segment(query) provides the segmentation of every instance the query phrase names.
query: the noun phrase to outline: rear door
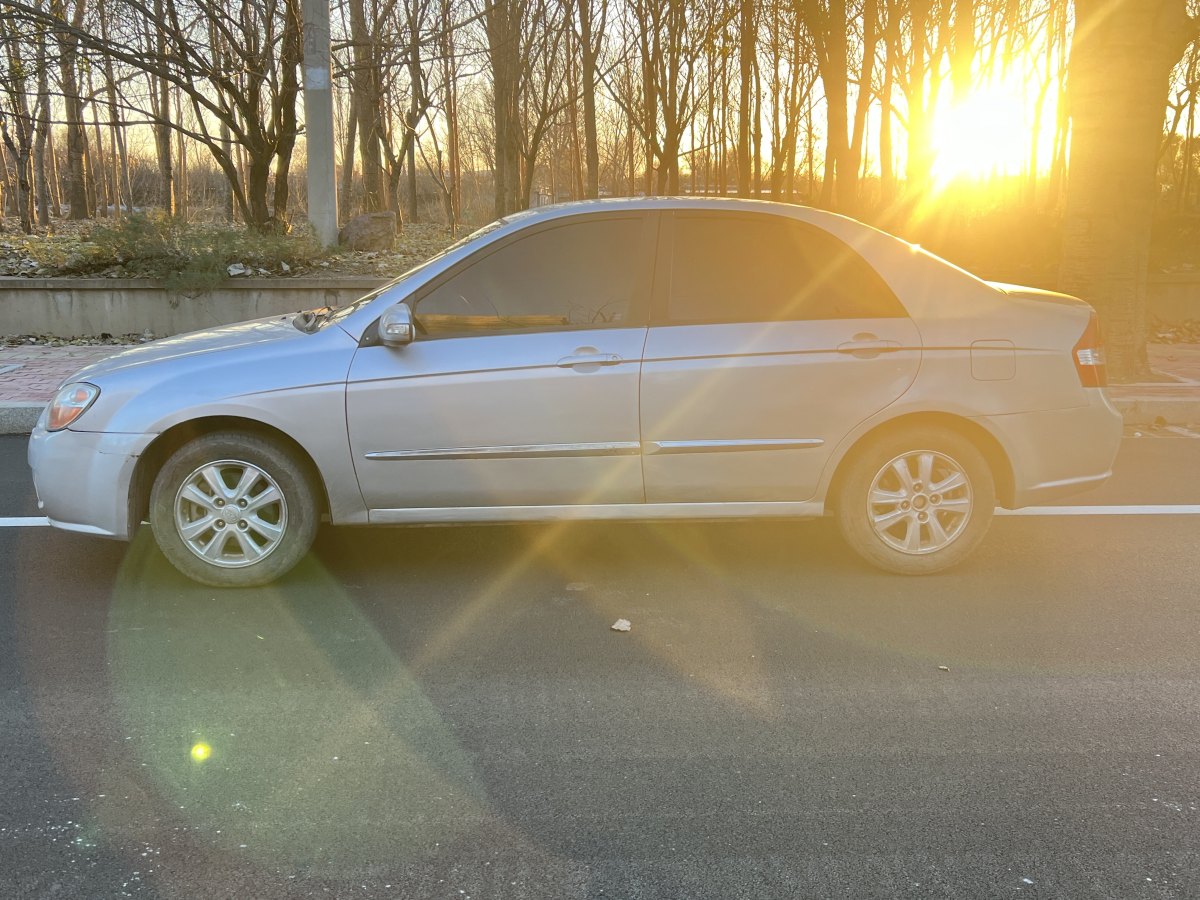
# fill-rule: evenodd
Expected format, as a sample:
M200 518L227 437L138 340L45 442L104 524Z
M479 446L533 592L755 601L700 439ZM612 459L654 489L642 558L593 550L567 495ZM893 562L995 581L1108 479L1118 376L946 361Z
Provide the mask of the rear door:
M799 501L813 498L822 469L839 440L854 426L903 395L916 376L921 354L919 332L883 279L844 242L816 226L774 214L708 211L677 211L664 219L664 239L642 372L640 401L646 502Z

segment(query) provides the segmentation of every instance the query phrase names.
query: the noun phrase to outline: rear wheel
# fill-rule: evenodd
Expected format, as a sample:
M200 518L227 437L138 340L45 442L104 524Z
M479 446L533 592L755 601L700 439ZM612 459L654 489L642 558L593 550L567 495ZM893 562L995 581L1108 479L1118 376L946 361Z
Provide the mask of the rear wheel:
M159 472L151 492L150 520L157 543L167 558L181 572L196 581L218 587L244 587L262 585L283 575L298 563L310 547L319 521L319 509L306 467L284 449L262 437L238 432L219 432L199 437L175 451Z
M994 513L996 487L985 457L971 441L951 430L913 430L882 436L871 441L853 456L835 499L838 522L848 544L867 561L884 570L899 574L929 574L956 565L972 552L985 535Z

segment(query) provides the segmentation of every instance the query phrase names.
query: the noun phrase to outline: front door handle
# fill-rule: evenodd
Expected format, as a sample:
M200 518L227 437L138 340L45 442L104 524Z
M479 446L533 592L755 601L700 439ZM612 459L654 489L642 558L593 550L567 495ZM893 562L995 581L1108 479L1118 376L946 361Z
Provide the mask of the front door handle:
M578 353L566 356L558 360L556 366L564 368L570 368L590 366L610 366L615 365L622 361L622 357L616 354L593 352L587 353Z

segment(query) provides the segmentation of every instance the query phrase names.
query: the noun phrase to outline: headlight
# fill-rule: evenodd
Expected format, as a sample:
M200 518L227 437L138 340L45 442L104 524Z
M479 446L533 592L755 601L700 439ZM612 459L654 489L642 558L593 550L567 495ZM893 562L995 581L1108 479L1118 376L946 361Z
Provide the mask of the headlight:
M50 405L47 420L47 430L52 432L62 430L74 422L92 405L100 393L99 387L86 383L73 383L65 386L59 391Z

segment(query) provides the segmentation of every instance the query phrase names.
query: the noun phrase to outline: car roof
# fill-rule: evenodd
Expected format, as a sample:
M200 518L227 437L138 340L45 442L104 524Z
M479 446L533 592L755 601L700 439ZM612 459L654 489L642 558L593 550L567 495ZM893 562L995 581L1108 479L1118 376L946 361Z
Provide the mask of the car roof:
M528 222L586 213L622 210L650 210L709 209L736 212L770 213L808 219L833 219L853 221L837 214L805 205L758 199L711 196L646 196L594 199L563 202L523 210L504 217L503 222Z

